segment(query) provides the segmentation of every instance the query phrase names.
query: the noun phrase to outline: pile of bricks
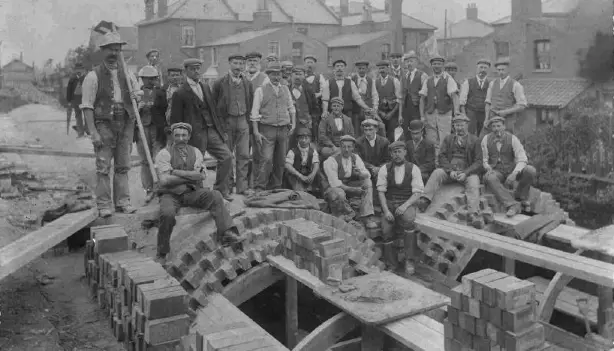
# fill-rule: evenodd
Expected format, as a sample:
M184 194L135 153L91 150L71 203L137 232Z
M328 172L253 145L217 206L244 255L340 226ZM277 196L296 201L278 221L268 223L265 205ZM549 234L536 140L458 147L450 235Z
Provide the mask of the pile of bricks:
M117 340L126 344L127 349L136 351L147 350L175 350L182 337L188 334L190 319L187 313L187 293L174 278L170 276L162 266L139 252L128 249L128 237L123 227L115 225L92 227L92 239L86 243L85 261L86 275L93 295L98 301L99 306L109 314L109 323Z
M464 276L461 285L452 290L451 304L448 308L448 316L444 323L445 351L457 351L471 349L479 351L487 350L526 351L542 351L551 350L552 346L545 342L545 333L544 326L536 320L536 309L537 305L535 285L531 283L492 269L487 269Z

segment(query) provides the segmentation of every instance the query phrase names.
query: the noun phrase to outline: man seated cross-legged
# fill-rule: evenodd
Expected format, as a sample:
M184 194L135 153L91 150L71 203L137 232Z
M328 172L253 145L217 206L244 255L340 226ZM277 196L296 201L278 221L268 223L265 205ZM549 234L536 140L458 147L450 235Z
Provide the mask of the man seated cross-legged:
M155 164L159 175L160 213L160 222L157 240L157 255L156 260L162 264L166 263L166 257L170 250L170 239L172 231L176 223L175 217L181 206L197 207L209 211L214 219L217 229L217 234L214 239L224 245L237 244L240 240L238 231L219 191L204 188L202 184L206 177L206 169L203 163L203 156L200 150L187 144L193 131L191 125L186 123L176 123L171 126L173 143L158 153Z
M286 171L285 176L288 187L293 190L298 191L312 192L320 189L320 163L318 153L311 144L311 128L301 127L296 131L297 145L289 150L286 157L285 166Z

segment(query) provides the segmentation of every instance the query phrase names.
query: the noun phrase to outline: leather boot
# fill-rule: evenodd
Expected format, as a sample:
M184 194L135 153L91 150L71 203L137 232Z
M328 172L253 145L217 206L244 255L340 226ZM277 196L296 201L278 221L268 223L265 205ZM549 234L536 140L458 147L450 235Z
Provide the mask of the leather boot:
M398 269L399 264L397 247L395 247L395 242L391 241L382 244L384 262L386 265L388 270L394 272Z

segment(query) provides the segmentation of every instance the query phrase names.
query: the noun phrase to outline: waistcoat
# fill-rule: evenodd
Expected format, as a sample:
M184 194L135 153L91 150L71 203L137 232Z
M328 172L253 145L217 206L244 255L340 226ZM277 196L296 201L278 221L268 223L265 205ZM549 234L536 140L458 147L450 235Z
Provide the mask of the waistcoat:
M259 87L261 87L264 83L264 82L267 77L263 72L258 72L255 78L251 80L251 83L253 87L254 91Z
M286 104L287 99L291 97L288 96L288 89L283 87L280 83L279 88L279 95L276 95L271 83L262 86L263 92L263 100L259 111L262 117L260 123L268 125L281 126L290 124L290 116Z
M113 120L113 103L114 91L112 78L110 70L103 64L95 67L93 70L97 76L98 82L98 88L94 105L94 118L97 120ZM118 78L121 91L122 101L125 107L130 106L131 100L126 80L126 76L121 67L121 65L118 65Z
M326 123L328 124L327 128L330 132L330 133L329 137L331 141L336 147L340 147L341 142L340 140L342 136L346 134L345 131L344 125L342 122L342 129L338 130L336 125L335 122L335 118L331 117L332 118L328 118ZM341 118L341 119L343 123L343 118Z
M468 80L469 88L467 100L466 107L474 111L479 111L481 112L485 110L485 101L489 83L489 80L485 78L483 84L483 88L480 88L479 83L477 77L473 77Z
M338 166L338 177L341 182L346 186L348 182L358 180L360 179L359 175L354 173L353 171L351 173L349 177L346 177L346 172L344 168L343 167L342 160L343 158L341 154L339 154L335 156ZM351 154L352 171L357 164L356 163L356 159L357 159L355 154Z
M303 161L302 154L298 146L293 148L294 156L294 161L293 165L294 169L303 175L308 175L312 172L313 168L312 160L313 162L314 149L311 147L309 147L306 163L303 166Z
M409 88L409 93L412 103L416 106L420 105L419 104L420 98L419 91L421 90L422 86L422 78L423 72L419 70L415 71L413 80L410 81L408 86Z
M234 82L231 77L228 77L229 81L230 91L230 104L228 108L228 115L237 117L239 116L243 116L247 113L246 100L246 93L244 85L241 79L238 84Z
M360 94L363 100L367 106L373 108L373 101L372 96L373 82L372 78L368 76L366 76L367 85L367 89L364 95ZM359 78L358 76L354 76L352 79L359 89L358 77Z
M296 99L292 91L294 87L290 87L291 90L290 93L295 105L296 111L296 116L297 120L304 121L311 121L311 117L309 111L309 106L307 102L306 93L304 88L299 86L297 89L301 92L300 97Z
M443 114L449 112L452 108L452 100L447 92L447 80L450 78L442 76L438 81L436 86L435 84L433 75L427 79L427 102L425 112L430 114L437 110L438 113Z
M514 106L516 102L513 92L513 86L516 82L510 76L507 81L501 89L500 86L500 79L495 79L492 83L493 85L491 93L491 108L497 110L506 109Z
M352 84L352 80L348 78L344 78L344 85L341 92L341 96L344 102L343 113L349 116L353 110L353 101L351 85ZM329 81L330 93L330 98L337 97L339 96L339 88L337 83L334 78ZM332 111L332 104L329 103L329 112Z
M174 144L167 148L167 150L171 156L171 160L170 162L173 169L174 170L193 171L196 158L195 148L191 146L187 145L187 156L185 160L180 156L180 153ZM189 191L202 187L202 181L197 181L184 184L178 185L171 188L164 188L159 191L165 193L169 193L177 195L181 195Z
M501 139L502 142L500 151L498 150L496 141L498 141L494 134L488 134L487 147L489 156L488 161L489 164L493 169L498 171L505 175L507 175L512 172L515 167L515 157L512 145L512 134L505 132Z
M386 199L393 201L407 201L412 195L412 172L414 165L411 163L406 161L404 164L405 169L403 181L399 184L396 184L395 177L394 166L392 162L390 162L386 165L387 169L387 186Z

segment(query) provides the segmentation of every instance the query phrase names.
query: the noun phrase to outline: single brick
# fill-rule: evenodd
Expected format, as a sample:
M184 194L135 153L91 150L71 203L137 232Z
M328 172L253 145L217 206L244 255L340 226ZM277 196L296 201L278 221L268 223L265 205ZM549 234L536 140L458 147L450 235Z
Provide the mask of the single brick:
M146 292L159 289L171 287L181 287L178 281L170 277L165 278L156 280L152 283L139 285L137 289L137 300L136 298L137 303L141 304L143 300L143 293Z
M481 313L480 304L481 304L479 300L472 298L468 298L468 309L467 313L472 316L476 318L482 318Z
M535 301L533 303L524 306L510 311L502 310L502 329L506 331L516 332L517 333L529 327L536 322L536 313L537 305Z
M457 341L453 339L449 338L445 338L444 341L444 347L445 351L463 351L463 349L460 343Z
M451 306L459 310L462 310L462 294L463 290L462 285L459 285L452 289L451 290L450 294L451 302Z
M473 344L472 349L475 351L491 351L491 341L487 338L475 335L473 338Z
M110 231L106 231L98 233L94 238L95 246L94 250L97 255L114 252L125 251L129 250L128 237L124 229L120 227Z
M448 321L454 325L458 326L459 324L459 309L455 308L451 306L448 306L447 311L447 317Z
M542 346L545 341L545 330L543 325L539 323L535 323L531 327L520 333L504 332L505 347L506 351L527 351Z
M181 286L188 290L193 290L197 289L200 285L202 281L202 279L206 276L206 272L202 270L200 266L194 266L184 277L181 282Z
M213 252L206 254L203 258L199 263L199 266L205 271L210 269L212 270L216 270L220 267L221 263L221 258L217 256L216 252Z
M480 271L468 274L462 277L462 281L463 293L464 295L471 296L472 292L472 283L476 278L488 275L497 272L496 270L490 269L485 269Z
M446 318L443 323L444 329L444 337L447 338L453 339L454 324L450 323Z
M317 248L320 256L325 257L330 257L345 253L347 252L346 244L345 239L331 239L333 240L328 240L321 242L317 243Z
M487 321L483 319L478 319L480 318L476 319L475 328L475 335L477 335L481 337L486 338L488 337L487 332Z
M475 334L475 327L476 321L475 323L476 318L464 312L460 312L459 315L459 326L471 334Z
M535 299L536 293L535 285L529 281L520 280L510 285L504 286L498 286L496 290L497 292L497 303L500 308L504 310L514 310L532 303Z
M148 343L155 345L178 340L182 337L188 334L190 321L188 315L185 314L177 316L155 320L150 320L145 323L144 340Z
M490 316L489 321L497 327L500 328L502 327L502 311L500 308L496 307L491 307L490 310Z
M187 303L188 295L186 291L178 287L171 287L145 292L143 295L143 312L148 319L151 320L166 318L183 314L187 312Z
M469 301L470 297L467 295L463 294L462 296L461 294L461 307L462 305L461 311L464 312L469 312Z
M467 331L460 327L456 328L454 328L454 339L458 341L462 346L471 347L472 347L473 341L473 336Z

